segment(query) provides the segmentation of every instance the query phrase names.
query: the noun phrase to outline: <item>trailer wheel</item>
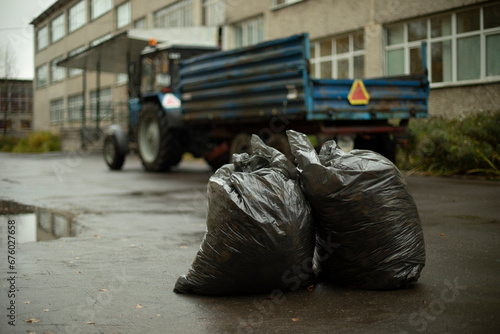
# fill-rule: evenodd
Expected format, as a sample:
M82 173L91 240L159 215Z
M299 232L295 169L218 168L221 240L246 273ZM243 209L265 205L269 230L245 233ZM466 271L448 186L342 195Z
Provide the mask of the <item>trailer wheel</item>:
M146 103L143 107L139 118L137 136L137 140L140 158L144 167L147 171L156 172L166 171L179 163L182 157L183 151L178 142L178 138L179 133L174 129L169 128L166 116L159 105L155 103Z
M287 158L289 160L294 163L294 157L291 150L286 134L282 133L275 133L277 134L273 134L267 142L267 145L272 147L278 150L284 154Z
M231 144L230 151L230 155L232 161L232 158L233 154L246 153L251 153L251 135L247 133L239 133L233 140Z
M125 158L125 154L122 153L118 145L116 137L112 135L107 135L104 141L103 151L104 159L106 163L111 170L121 170L124 164Z

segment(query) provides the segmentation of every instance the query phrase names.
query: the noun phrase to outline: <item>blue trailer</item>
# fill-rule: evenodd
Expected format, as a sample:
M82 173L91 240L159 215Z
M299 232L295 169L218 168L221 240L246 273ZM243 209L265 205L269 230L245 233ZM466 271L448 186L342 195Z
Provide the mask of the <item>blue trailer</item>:
M121 169L128 145L127 141L131 139L137 142L137 148L145 169L149 171L164 171L178 163L183 153L190 152L196 157L204 157L209 164L215 168L229 161L232 154L248 151L251 133L258 134L268 145L278 148L291 158L285 131L291 129L315 136L320 144L325 140L335 138L345 149L360 148L375 150L394 161L397 141L403 136L410 118L427 118L429 86L424 56L424 74L374 79L313 79L310 73L309 34L300 34L239 49L216 52L191 48L150 49L143 53L141 70L142 86L139 96L130 100L130 134L115 127L106 138L104 151L106 161L112 169ZM147 67L159 58L174 60L162 76Z

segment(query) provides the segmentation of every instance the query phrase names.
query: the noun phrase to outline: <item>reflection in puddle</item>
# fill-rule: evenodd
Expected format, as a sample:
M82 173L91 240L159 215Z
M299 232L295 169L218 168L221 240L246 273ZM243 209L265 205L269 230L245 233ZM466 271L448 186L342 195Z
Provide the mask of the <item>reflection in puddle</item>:
M47 209L24 205L10 201L0 201L0 217L6 217L7 219L0 219L0 223L3 224L9 220L16 220L16 239L18 243L23 243L37 241L43 241L52 240L63 237L71 237L77 234L78 225L74 219L74 215L70 213Z

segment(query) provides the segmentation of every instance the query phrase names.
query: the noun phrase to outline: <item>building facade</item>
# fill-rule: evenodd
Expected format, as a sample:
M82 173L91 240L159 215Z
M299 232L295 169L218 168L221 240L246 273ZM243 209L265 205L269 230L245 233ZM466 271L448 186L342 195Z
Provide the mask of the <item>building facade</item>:
M29 133L32 127L33 111L33 80L4 79L0 78L0 135L24 136Z
M58 61L109 39L124 31L134 28L144 29L201 26L219 27L220 45L225 50L304 32L309 33L311 41L311 73L314 78L369 78L422 72L421 44L426 41L429 76L431 82L430 115L458 116L481 110L497 110L500 94L500 1L477 0L417 1L389 0L209 0L60 0L32 21L35 31L35 105L34 128L57 131L63 127L78 127L95 119L95 104L104 110L99 118L126 112L128 91L126 74L104 74L97 76L95 72L57 67Z

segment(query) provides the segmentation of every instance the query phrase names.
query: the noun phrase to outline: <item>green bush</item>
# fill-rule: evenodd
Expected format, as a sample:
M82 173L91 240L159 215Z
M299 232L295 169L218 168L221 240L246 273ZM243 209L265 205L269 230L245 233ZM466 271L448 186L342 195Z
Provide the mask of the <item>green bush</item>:
M0 151L4 152L23 153L42 153L60 150L60 137L49 132L32 132L28 137L22 138L17 138L13 137L5 136L0 137Z
M460 119L446 119L439 117L432 117L426 120L412 120L408 127L409 142L407 147L398 151L398 166L402 169L410 169L416 171L422 171L429 174L440 175L466 174L477 173L493 176L500 176L500 111L498 112L482 112L474 113Z

